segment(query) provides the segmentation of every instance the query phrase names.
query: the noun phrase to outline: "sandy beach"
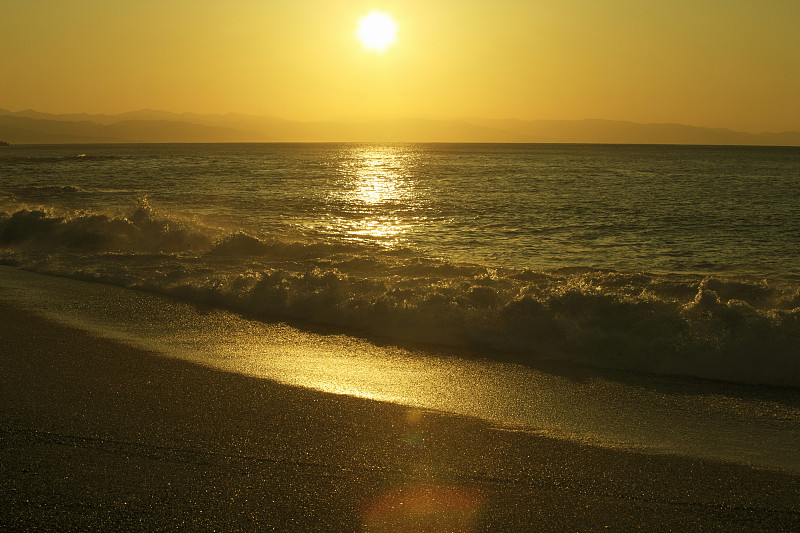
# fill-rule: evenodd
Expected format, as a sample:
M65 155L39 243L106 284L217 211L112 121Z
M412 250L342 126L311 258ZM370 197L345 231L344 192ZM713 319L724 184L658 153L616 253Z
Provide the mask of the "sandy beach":
M52 531L102 530L331 531L530 531L655 530L784 531L800 529L800 475L729 464L586 446L524 432L504 430L478 420L293 387L213 369L157 355L49 321L3 301L0 319L0 458L0 529Z

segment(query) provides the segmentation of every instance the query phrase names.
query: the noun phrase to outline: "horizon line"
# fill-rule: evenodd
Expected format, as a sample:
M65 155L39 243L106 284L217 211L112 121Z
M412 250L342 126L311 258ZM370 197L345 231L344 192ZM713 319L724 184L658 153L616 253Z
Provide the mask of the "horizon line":
M0 107L0 112L7 112L13 114L29 112L46 115L59 116L77 115L91 117L95 116L112 118L132 114L148 112L169 114L179 116L185 115L201 117L214 117L241 116L253 118L277 120L305 124L332 123L349 124L411 120L439 122L498 121L514 121L526 123L547 122L600 122L643 125L676 126L714 130L720 130L749 135L800 133L800 125L795 129L777 131L771 130L755 131L722 126L697 125L692 123L671 121L665 122L592 117L576 119L556 118L541 118L497 117L475 116L441 117L406 115L402 116L369 118L365 117L343 118L324 118L304 119L290 118L268 114L250 113L236 111L216 112L176 111L148 107L112 113L81 111L60 112L42 111L31 107L16 110Z

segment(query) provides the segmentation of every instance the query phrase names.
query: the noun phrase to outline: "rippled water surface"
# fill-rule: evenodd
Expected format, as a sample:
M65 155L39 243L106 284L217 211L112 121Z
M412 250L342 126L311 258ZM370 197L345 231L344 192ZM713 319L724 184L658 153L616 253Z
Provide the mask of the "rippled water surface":
M444 144L216 144L176 145L11 146L0 149L0 263L29 270L133 288L273 320L300 320L370 337L476 351L494 360L530 363L552 358L597 367L662 375L683 375L752 384L800 387L800 148L752 147Z
M244 229L258 237L277 234L329 242L373 243L386 247L404 248L446 259L535 269L573 266L657 272L740 274L797 278L800 274L800 148L560 145L338 144L239 144L235 145L120 145L9 147L0 152L1 188L6 197L23 203L124 211L145 195L152 206L172 213L196 216L209 224Z

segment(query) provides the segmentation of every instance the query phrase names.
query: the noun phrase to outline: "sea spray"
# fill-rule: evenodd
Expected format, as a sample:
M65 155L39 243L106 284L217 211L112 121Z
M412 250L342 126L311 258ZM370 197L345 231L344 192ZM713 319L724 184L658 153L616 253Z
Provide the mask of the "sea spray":
M449 261L400 248L389 249L363 242L288 241L280 235L252 235L239 229L228 233L159 212L143 201L123 215L84 210L67 213L41 208L0 214L0 262L45 273L119 285L169 295L189 301L213 305L272 320L298 320L341 328L350 332L398 340L454 346L483 356L531 363L544 358L557 358L594 366L763 384L800 386L800 288L797 284L756 279L627 272L576 267L546 270L532 270Z

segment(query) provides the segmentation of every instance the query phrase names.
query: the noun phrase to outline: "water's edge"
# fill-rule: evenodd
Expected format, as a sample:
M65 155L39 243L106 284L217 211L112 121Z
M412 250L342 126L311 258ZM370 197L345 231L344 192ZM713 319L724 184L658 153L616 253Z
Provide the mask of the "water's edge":
M800 436L800 396L792 389L759 388L627 373L606 374L568 366L549 366L546 370L483 359L464 359L448 354L380 344L342 334L307 332L285 324L255 321L208 306L198 306L142 292L30 273L0 266L0 296L52 319L165 354L228 370L328 392L347 394L480 418L502 426L590 444L724 460L764 467L800 471L800 456L795 445Z

